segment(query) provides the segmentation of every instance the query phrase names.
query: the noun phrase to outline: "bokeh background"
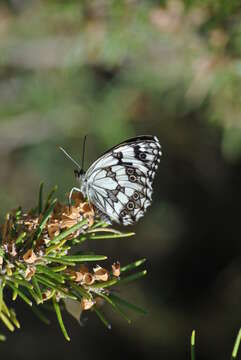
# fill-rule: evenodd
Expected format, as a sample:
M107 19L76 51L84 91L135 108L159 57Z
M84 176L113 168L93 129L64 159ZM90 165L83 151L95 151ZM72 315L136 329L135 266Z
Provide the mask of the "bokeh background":
M43 180L48 191L58 183L58 196L62 201L74 183L73 168L57 147L61 145L80 160L83 135L87 134L87 164L91 163L106 149L129 137L144 134L158 135L162 145L163 155L155 185L153 204L142 221L134 226L135 238L103 241L89 244L90 248L124 264L143 257L147 258L148 276L135 284L122 286L121 296L149 310L146 317L135 317L131 327L110 310L106 313L113 325L113 330L109 333L92 313L86 313L83 328L66 313L64 319L72 339L70 343L66 343L60 331L54 314L50 314L51 325L46 327L20 302L15 305L23 329L8 336L7 342L0 344L1 359L40 359L109 358L122 359L136 356L140 359L190 359L189 340L192 329L196 329L198 359L229 359L241 319L240 225L241 197L241 8L240 1L206 0L165 1L111 0L73 1L1 0L0 8L0 220L8 210L20 204L27 209L36 203L39 184Z

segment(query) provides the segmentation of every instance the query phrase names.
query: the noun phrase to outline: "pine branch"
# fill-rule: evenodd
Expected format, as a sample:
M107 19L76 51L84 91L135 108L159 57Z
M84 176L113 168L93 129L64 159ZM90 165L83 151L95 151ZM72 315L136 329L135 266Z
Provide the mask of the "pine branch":
M113 239L129 237L135 233L122 233L112 228L96 217L93 207L85 201L81 194L75 194L74 203L71 207L60 203L52 196L56 193L57 186L49 194L45 202L43 198L43 183L40 187L37 205L28 212L24 212L20 207L7 214L4 223L1 227L0 242L0 320L10 332L20 327L14 310L9 308L5 301L5 288L12 289L12 299L21 298L45 324L49 323L45 313L45 305L50 306L56 313L59 324L65 339L69 341L70 339L62 319L62 312L66 310L79 320L79 315L84 311L90 310L94 312L107 328L112 328L105 318L100 308L106 303L130 323L130 320L122 310L122 306L141 314L145 314L144 310L121 299L113 294L112 286L136 280L146 274L146 270L126 275L125 272L132 271L144 263L145 259L121 267L119 262L113 263L110 271L96 264L106 260L107 256L91 253L75 252L76 245L80 246L85 240L100 239ZM5 335L0 334L0 341L5 340Z

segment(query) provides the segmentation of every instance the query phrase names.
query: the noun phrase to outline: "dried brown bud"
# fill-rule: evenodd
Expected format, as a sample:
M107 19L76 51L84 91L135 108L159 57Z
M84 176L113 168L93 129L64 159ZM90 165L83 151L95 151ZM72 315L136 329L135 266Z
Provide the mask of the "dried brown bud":
M75 280L75 282L79 282L83 280L83 274L80 272L76 271L75 274L74 282Z
M119 277L120 275L120 263L118 262L116 262L112 264L112 270L113 276Z
M47 289L46 291L42 293L42 297L44 301L47 301L51 296L53 292L51 290Z
M83 280L83 273L81 273L81 272L68 269L67 271L66 269L66 274L70 275L72 280L76 281L74 282L79 282Z
M82 283L86 285L91 285L95 282L95 278L93 274L89 273L85 273L83 276L83 278Z
M89 226L92 226L94 222L94 215L95 215L93 206L89 203L88 202L84 202L80 207L80 211L83 213L84 218L87 218L88 220Z
M31 280L32 276L35 274L36 270L37 269L33 266L29 267L31 266L28 266L25 272L25 278L27 281Z
M39 240L38 238L35 248L35 252L36 256L43 256L45 252L46 248L46 244L50 241L48 238L48 240L44 238L40 238Z
M15 256L17 255L16 247L14 243L10 242L12 243L10 243L7 245L7 249L9 254L14 257Z
M40 218L34 218L30 215L28 214L26 218L24 220L24 225L29 229L27 230L32 231L36 229L39 225Z
M79 209L73 206L69 207L65 207L64 210L60 216L61 218L61 228L69 228L76 224L78 222L82 220L82 216L80 213ZM74 238L72 234L70 238Z
M81 306L82 310L89 310L95 303L94 301L86 298L82 298L81 302Z
M80 192L74 192L72 196L72 200L73 200L76 207L77 207L84 202L84 197L82 193Z
M97 267L93 269L95 275L95 279L98 281L107 281L109 277L108 272L107 270L99 266L97 266Z
M29 249L23 256L24 261L29 264L31 264L35 262L37 258L37 257L32 249Z
M92 207L91 206L88 202L84 202L81 206L81 211L84 213L88 213L93 211Z
M53 210L53 214L54 218L58 218L60 213L62 213L63 206L58 200L55 205Z
M52 224L48 224L48 234L50 238L51 239L52 239L56 236L59 235L60 231L60 227L58 223L50 223Z

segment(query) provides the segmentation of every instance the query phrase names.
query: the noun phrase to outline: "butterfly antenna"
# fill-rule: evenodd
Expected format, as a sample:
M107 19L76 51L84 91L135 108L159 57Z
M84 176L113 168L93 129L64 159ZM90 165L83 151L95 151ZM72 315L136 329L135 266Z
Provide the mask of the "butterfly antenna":
M82 164L81 169L84 170L84 166L85 152L85 147L87 135L84 136L83 144L83 148L82 155L83 153L82 158Z
M78 168L80 171L81 169L81 168L78 162L73 159L67 152L66 150L61 147L58 148L64 153L66 157L72 161Z

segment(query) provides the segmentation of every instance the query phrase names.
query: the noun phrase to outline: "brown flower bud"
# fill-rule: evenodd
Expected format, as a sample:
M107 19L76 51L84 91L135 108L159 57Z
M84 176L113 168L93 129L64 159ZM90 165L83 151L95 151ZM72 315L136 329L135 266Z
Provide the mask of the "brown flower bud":
M23 258L26 263L31 264L35 262L37 258L33 250L31 249L29 249L23 256Z
M89 273L85 273L83 276L83 278L82 283L86 285L91 285L95 282L95 278L94 275L88 272Z
M82 220L82 216L79 211L79 209L73 206L69 207L66 207L65 211L61 214L61 225L60 225L62 229L65 228L69 228L76 224L78 222ZM70 238L73 238L73 235L71 235Z
M112 264L112 268L113 276L119 277L120 275L120 263L118 262L116 262Z
M80 272L76 271L75 274L74 282L75 280L75 282L79 282L83 280L83 274Z
M96 280L99 281L107 281L109 277L108 272L107 270L99 266L97 266L97 267L93 269L95 277Z
M86 298L82 298L81 302L81 306L82 310L88 310L95 304L94 300L91 300Z
M82 281L83 277L83 273L81 273L81 272L68 269L67 271L66 269L66 274L67 274L72 277L70 278L76 282L78 282Z
M93 206L89 203L88 202L84 202L82 205L81 203L80 210L83 214L84 218L88 219L88 222L89 226L92 226L94 222L94 210Z

